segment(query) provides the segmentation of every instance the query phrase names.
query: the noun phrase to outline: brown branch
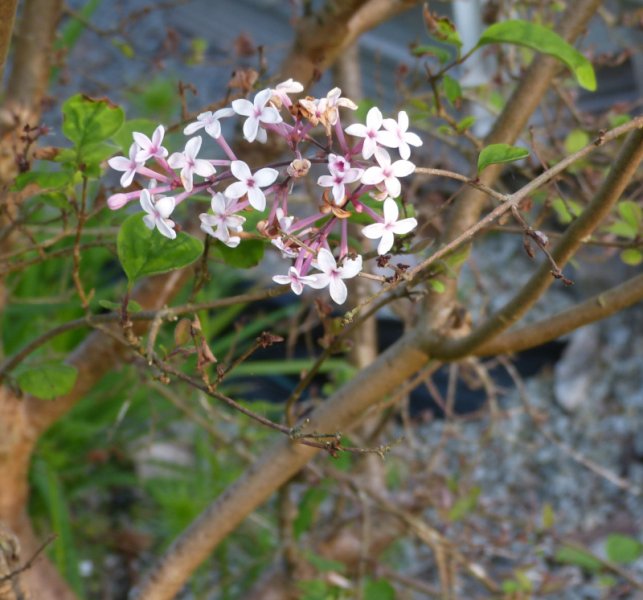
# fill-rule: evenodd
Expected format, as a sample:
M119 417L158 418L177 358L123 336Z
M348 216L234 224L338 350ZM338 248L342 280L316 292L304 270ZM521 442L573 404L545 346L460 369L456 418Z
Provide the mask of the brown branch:
M590 203L580 216L571 224L550 253L558 265L563 266L581 245L584 238L590 235L609 213L629 183L643 157L643 128L630 133L620 150L607 177ZM455 340L449 340L436 336L428 335L427 348L439 359L452 359L472 353L477 347L506 330L529 310L553 282L548 261L537 270L523 287L509 302L469 335Z
M12 35L16 11L17 5L17 0L0 0L0 83L3 79L3 75Z
M162 558L153 566L133 596L138 600L171 600L196 568L223 539L250 513L269 498L273 493L301 469L319 450L281 439L270 449L235 483L203 512L173 543ZM310 424L306 429L320 431L337 431L347 429L362 418L369 407L382 399L426 363L427 356L418 349L419 342L414 332L406 335L331 397L311 415Z
M43 542L39 546L25 564L15 569L9 573L0 577L0 584L6 581L16 578L17 576L31 568L37 558L45 549L49 545L57 538L57 534L52 534Z
M517 352L534 347L557 338L583 326L608 317L613 314L637 303L643 300L643 275L639 275L627 281L557 314L521 328L507 332L483 344L473 352L478 356L489 356Z
M301 19L291 51L282 64L280 71L283 78L291 77L307 85L316 80L324 70L331 66L344 50L354 44L361 34L375 27L381 23L417 4L419 0L329 0L319 12Z
M492 130L484 140L484 145L495 143L514 143L546 94L554 77L560 68L560 63L552 57L545 55L538 55L527 70L496 122ZM486 201L485 193L475 190L468 190L458 201L450 213L442 243L449 243L478 222ZM560 26L557 32L566 40L572 42L584 31L600 4L601 0L582 0L571 4L561 17ZM445 291L440 294L431 294L427 300L427 308L425 321L427 329L443 326L448 319L457 294L458 277L444 277ZM491 165L480 175L480 183L490 187L498 179L504 165Z

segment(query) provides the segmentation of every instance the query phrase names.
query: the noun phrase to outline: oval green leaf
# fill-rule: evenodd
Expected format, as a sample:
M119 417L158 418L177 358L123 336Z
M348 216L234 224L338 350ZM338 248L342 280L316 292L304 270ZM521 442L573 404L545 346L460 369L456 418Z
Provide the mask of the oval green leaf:
M213 255L219 257L228 265L237 268L250 268L256 266L263 258L265 248L265 244L260 240L247 239L242 241L237 248L231 248L216 239L212 245Z
M62 107L63 117L63 133L69 139L80 149L84 146L105 141L118 131L124 122L125 116L123 110L106 99L95 99L85 95L77 94L66 101Z
M171 240L163 236L156 230L149 230L143 222L144 215L140 213L128 218L122 225L117 238L117 250L120 262L131 284L141 277L165 273L185 267L197 260L203 251L203 245L200 240L183 232L178 233L176 239Z
M479 155L477 168L479 173L488 166L492 164L505 163L514 161L526 158L530 154L525 148L515 147L507 144L501 143L499 144L492 144L484 148Z
M643 553L643 545L636 539L632 537L619 534L612 534L608 536L605 545L605 550L609 560L616 563L629 563L638 559Z
M596 91L596 78L592 64L578 51L552 30L544 26L522 20L511 20L494 24L484 31L479 41L478 46L496 43L506 43L528 47L533 50L553 56L565 64L573 73L579 85L590 91Z
M78 373L76 368L71 365L63 363L52 363L22 370L16 377L17 384L23 392L44 400L49 400L66 394L70 392L75 384Z

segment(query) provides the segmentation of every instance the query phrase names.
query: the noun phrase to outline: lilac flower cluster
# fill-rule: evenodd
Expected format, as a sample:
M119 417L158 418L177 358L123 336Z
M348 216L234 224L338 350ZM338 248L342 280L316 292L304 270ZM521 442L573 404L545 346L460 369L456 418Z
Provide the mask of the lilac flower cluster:
M374 222L362 228L364 237L379 241L377 251L380 256L389 252L394 244L394 236L409 233L418 225L414 218L400 218L396 199L401 193L400 179L414 173L415 165L409 161L412 147L423 144L416 134L408 131L409 121L405 111L399 112L397 120L383 117L377 106L368 111L365 124L355 123L343 129L339 108L354 110L358 107L336 87L323 98L307 97L294 102L289 96L303 91L303 85L291 79L272 88L259 91L252 100L237 99L227 108L199 114L196 121L185 127L184 134L190 136L202 130L218 144L226 158L213 159L199 158L202 136L190 137L182 152L169 153L163 146L164 128L160 124L150 138L136 131L128 157L118 156L109 160L109 166L122 173L120 184L127 189L137 175L149 180L144 188L115 194L108 199L108 206L115 211L132 201L138 201L145 212L144 224L170 239L176 238L176 225L171 217L177 206L190 196L205 193L211 195L211 212L200 214L201 230L233 249L240 244L248 210L265 211L269 200L269 215L256 228L280 250L284 258L294 261L287 274L273 276L274 282L290 285L294 293L301 294L305 285L317 289L328 287L332 299L339 304L346 302L347 290L344 280L355 277L362 271L362 256L348 249L348 218L355 213L366 214ZM266 143L269 133L284 139L295 158L255 170L237 156L223 136L220 121L236 115L244 117L243 134L247 142ZM310 216L296 217L289 211L288 200L294 186L308 175L313 165L327 170L316 178L320 191L320 208ZM366 192L383 204L383 216L360 200ZM339 230L338 258L333 254L329 237ZM326 132L326 145L312 136L313 129L319 126ZM393 161L388 149L396 149L401 159ZM346 134L357 140L352 146Z

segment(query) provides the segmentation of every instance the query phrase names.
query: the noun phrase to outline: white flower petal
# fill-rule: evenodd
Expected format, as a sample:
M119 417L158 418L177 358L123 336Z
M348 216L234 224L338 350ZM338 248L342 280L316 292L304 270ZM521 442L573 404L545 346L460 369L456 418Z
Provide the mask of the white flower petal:
M362 258L359 254L355 259L345 259L342 265L339 269L339 274L342 279L349 279L354 277L361 272L362 268Z
M232 102L232 108L234 112L242 116L249 116L253 114L254 110L254 105L249 101L245 99L237 99Z
M195 173L203 177L209 177L215 173L216 171L215 167L208 161L204 159L196 159L193 169Z
M368 168L363 174L361 178L362 182L369 185L375 185L385 180L385 178L381 168L376 166Z
M377 239L381 238L385 231L385 226L381 223L375 223L365 226L362 230L362 234L366 237L370 239Z
M140 196L140 204L144 211L152 216L154 213L154 206L151 200L150 192L146 189L142 189Z
M279 171L275 169L266 167L259 170L255 173L253 177L256 183L259 187L264 188L270 186L277 178L279 174Z
M164 236L172 240L176 238L176 233L173 228L175 224L174 222L168 219L158 219L156 223L158 231Z
M245 182L253 177L250 169L248 165L243 161L236 160L238 161L232 161L230 165L230 169L232 173L238 180Z
M387 198L384 203L383 207L384 219L386 224L394 223L397 221L399 214L399 210L397 205L395 201L391 198Z
M247 192L250 205L258 211L262 212L265 208L266 204L266 200L265 195L259 188L249 188Z
M417 225L417 220L414 218L407 218L396 222L393 228L394 233L399 234L404 234L408 233L414 229Z
M331 252L327 248L323 248L319 250L317 257L317 264L319 269L325 273L328 274L332 272L336 269L337 265L336 261Z
M163 219L168 219L172 213L175 207L176 202L174 197L169 196L165 196L160 198L156 203L155 207L157 211Z
M378 245L377 251L379 255L383 255L387 253L392 247L394 243L394 236L392 232L388 231L384 231L381 239Z
M392 170L396 177L402 177L407 176L414 172L416 167L413 163L407 160L399 160L392 164Z
M253 115L246 119L243 125L243 134L245 139L249 142L253 142L257 138L257 134L259 130L259 120Z
M347 287L345 283L339 277L335 277L330 279L330 283L329 288L331 298L339 305L343 304L346 300L347 296Z
M248 188L245 182L238 181L234 183L227 187L224 193L228 197L233 199L237 199L243 196L248 192Z

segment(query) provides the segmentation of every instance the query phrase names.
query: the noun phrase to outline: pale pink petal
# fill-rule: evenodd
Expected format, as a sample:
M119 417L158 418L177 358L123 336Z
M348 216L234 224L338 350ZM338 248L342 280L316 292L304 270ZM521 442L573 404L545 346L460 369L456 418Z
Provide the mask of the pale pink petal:
M175 169L179 168L183 168L186 164L186 158L183 153L175 152L168 159L168 163L171 168Z
M361 181L366 184L371 185L375 185L383 181L384 181L385 177L380 167L373 166L368 168L361 177Z
M399 196L401 192L401 185L398 179L394 177L389 177L385 179L385 185L387 193L392 197L395 198Z
M358 123L350 125L346 128L345 127L345 132L350 135L357 137L366 137L367 133L367 129L365 125Z
M149 214L154 214L155 211L154 208L149 191L145 189L142 189L140 197L140 204L144 211Z
M367 128L373 130L377 130L381 128L382 122L382 113L377 107L373 107L367 112L366 123Z
M263 109L260 120L265 123L271 124L278 123L282 121L282 119L278 111L273 106L268 106Z
M205 126L205 123L202 121L196 121L186 126L183 131L184 135L191 135Z
M211 208L215 214L224 214L226 211L227 205L225 197L219 192L212 196L211 203Z
M397 221L399 215L399 211L398 207L396 203L393 199L389 198L385 200L383 207L384 219L386 224L393 223Z
M266 201L265 194L260 189L256 188L249 188L247 192L250 205L257 210L261 212L265 209Z
M143 221L145 225L146 225L148 229L153 230L155 227L155 219L152 215L148 214L147 214L143 217Z
M323 175L318 178L317 183L319 186L324 187L332 187L334 184L334 177L330 175Z
M327 274L333 272L337 266L336 261L331 252L327 248L323 248L318 252L317 259L318 268L322 271Z
M382 237L385 231L385 226L381 223L374 223L364 227L362 230L362 234L366 237L370 239L378 239Z
M272 277L273 281L279 284L285 285L286 284L290 284L291 281L289 276L287 275L276 275Z
M195 158L199 151L202 144L202 137L198 136L189 140L186 144L184 154L188 157Z
M278 170L271 168L262 168L255 173L253 177L257 185L262 188L268 187L270 185L276 180L279 174Z
M407 176L414 172L416 167L413 163L407 160L399 160L392 164L392 168L393 172L396 177L402 177Z
M394 243L394 236L392 232L388 231L384 231L381 239L378 245L377 251L380 256L386 254L392 247Z
M156 223L158 229L161 234L170 239L175 239L177 235L173 228L175 224L174 222L168 219L160 219L156 221Z
M342 304L346 301L347 295L347 288L345 283L338 277L332 277L330 281L329 289L331 298L338 304Z
M325 273L317 273L310 276L310 281L307 282L310 288L317 289L322 289L329 285L331 278Z
M233 199L237 199L243 196L248 192L248 188L245 182L239 181L232 184L226 188L225 193L226 196Z
M199 175L203 177L209 177L215 173L216 171L215 167L208 161L204 159L196 159L194 166L194 172Z
M256 94L253 102L254 108L260 109L264 108L270 99L272 95L272 89L264 89Z
M243 134L245 139L249 142L255 141L257 134L259 130L259 120L253 115L246 119L243 125Z
M417 225L417 220L414 218L407 218L396 222L393 228L394 233L399 234L404 234L408 233L414 229Z
M340 277L343 279L349 279L355 277L362 269L362 257L358 255L355 259L346 259L343 263L339 270Z
M170 196L166 196L160 198L156 203L155 207L163 219L168 219L172 213L175 207L175 199Z
M241 181L246 181L252 178L252 174L250 169L247 164L243 161L232 161L230 165L230 169L232 173L235 177Z
M253 114L254 110L254 105L249 101L245 99L237 99L232 102L232 108L234 111L236 113L243 116L249 116Z

